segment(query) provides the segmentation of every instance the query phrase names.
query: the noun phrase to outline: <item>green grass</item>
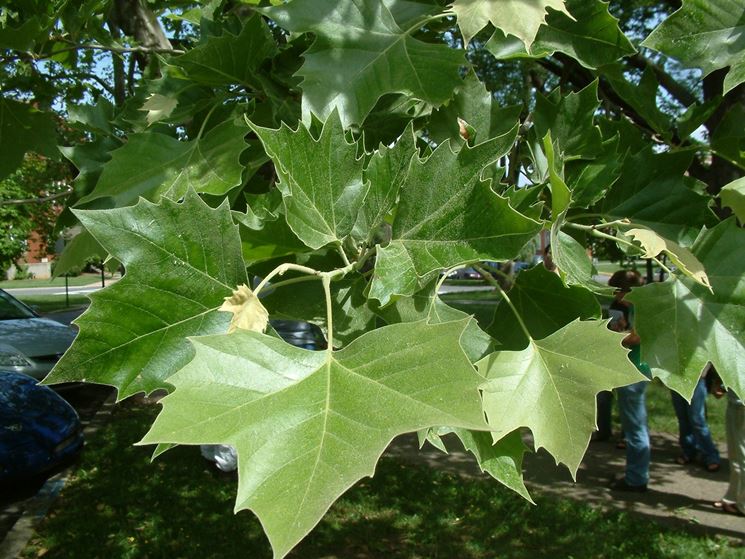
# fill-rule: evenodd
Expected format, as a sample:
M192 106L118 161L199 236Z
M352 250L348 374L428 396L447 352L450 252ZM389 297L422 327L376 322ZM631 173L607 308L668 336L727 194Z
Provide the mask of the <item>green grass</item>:
M69 299L69 305L66 304L66 299L64 295L28 295L16 296L16 298L31 306L41 314L65 310L70 308L84 306L89 304L89 300L87 296L83 294L70 294Z
M422 466L404 465L392 459L383 458L374 478L361 481L334 504L322 521L289 556L299 559L328 558L456 558L461 559L561 557L618 559L715 557L729 559L743 556L730 540L705 538L664 527L631 514L606 512L578 503L538 495L539 506L532 506L494 481L463 479ZM87 443L82 462L20 556L25 559L40 557L80 559L95 558L270 558L272 552L257 520L249 511L232 514L236 480L216 474L194 447L178 447L150 463L151 449L131 446L144 434L158 407L124 403L114 408L113 420L97 431Z
M36 279L16 280L0 281L0 288L7 289L23 288L46 287L65 287L65 277L51 279ZM82 275L68 278L68 286L83 286L91 284L96 284L100 285L101 279L100 274L82 274ZM111 279L108 275L106 279Z

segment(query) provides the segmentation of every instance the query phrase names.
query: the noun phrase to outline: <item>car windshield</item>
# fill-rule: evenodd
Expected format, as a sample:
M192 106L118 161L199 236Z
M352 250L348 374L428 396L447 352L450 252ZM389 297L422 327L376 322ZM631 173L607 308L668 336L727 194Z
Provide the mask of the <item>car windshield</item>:
M34 318L35 316L28 308L10 295L2 290L0 290L0 320L6 320L30 318Z

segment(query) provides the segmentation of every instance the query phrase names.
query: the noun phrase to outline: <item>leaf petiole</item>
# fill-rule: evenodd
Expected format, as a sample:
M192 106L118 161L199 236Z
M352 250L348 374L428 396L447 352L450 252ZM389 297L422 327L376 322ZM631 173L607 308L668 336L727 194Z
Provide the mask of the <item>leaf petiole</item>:
M474 264L473 268L480 273L486 282L493 286L499 291L500 295L510 308L515 316L522 330L528 339L532 341L533 337L527 327L520 314L507 294L500 284L495 280L491 274L478 265Z

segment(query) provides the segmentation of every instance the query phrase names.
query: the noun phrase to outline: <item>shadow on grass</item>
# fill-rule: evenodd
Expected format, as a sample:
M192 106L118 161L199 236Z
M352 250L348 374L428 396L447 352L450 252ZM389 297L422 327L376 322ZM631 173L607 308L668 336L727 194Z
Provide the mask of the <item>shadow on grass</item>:
M666 529L634 517L617 513L605 513L573 502L543 497L539 507L533 507L495 482L468 479L383 458L373 479L362 480L334 505L314 531L289 555L295 558L450 558L477 559L493 557L532 558L539 557L680 558L708 556L734 557L741 553L723 543ZM180 447L170 451L151 464L149 448L130 446L146 431L158 407L125 404L115 407L112 421L89 441L80 466L21 557L70 558L271 558L271 551L257 519L248 511L232 515L236 479L219 475L192 447Z

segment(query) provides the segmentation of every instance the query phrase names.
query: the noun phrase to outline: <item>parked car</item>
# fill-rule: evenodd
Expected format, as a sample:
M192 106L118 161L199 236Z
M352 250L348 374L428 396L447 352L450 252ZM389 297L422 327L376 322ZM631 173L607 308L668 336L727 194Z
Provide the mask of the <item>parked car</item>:
M73 342L76 332L74 328L41 317L32 309L0 288L0 370L11 371L27 374L37 379L44 378L63 354Z
M326 344L325 339L320 329L316 326L307 322L293 320L273 319L269 322L279 336L291 345L302 348L312 350L317 350L325 348Z
M60 396L48 387L39 385L35 379L26 375L10 371L1 371L0 376L0 482L4 483L29 478L45 473L74 458L83 447L83 435L78 413Z

